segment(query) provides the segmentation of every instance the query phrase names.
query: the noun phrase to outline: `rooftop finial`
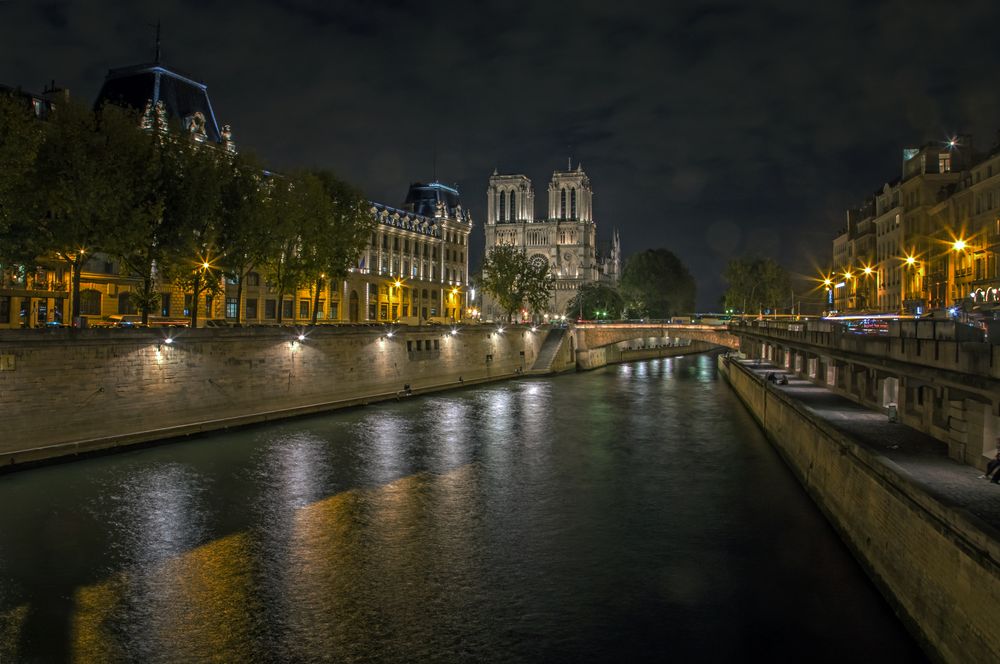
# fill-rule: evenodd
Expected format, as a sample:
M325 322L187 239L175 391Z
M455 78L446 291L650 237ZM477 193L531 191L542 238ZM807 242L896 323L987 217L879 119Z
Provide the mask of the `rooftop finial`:
M156 27L155 59L154 62L159 65L161 61L161 24L158 20Z
M572 171L571 161L571 157L568 157L567 162L567 171Z

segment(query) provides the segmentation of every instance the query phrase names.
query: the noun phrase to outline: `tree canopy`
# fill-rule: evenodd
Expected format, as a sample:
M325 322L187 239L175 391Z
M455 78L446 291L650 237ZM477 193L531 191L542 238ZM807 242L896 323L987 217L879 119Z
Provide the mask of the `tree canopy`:
M650 249L633 255L628 258L623 269L621 281L621 287L629 317L669 318L675 315L694 311L695 306L696 284L689 270L677 256L667 249Z
M63 261L72 269L72 311L80 312L80 274L86 261L97 252L118 258L123 274L139 279L131 299L146 321L159 304L159 288L171 282L190 295L189 312L196 326L201 295L222 292L225 275L240 285L251 271L260 269L281 295L300 287L314 286L316 302L326 280L344 277L357 259L374 223L363 193L328 172L299 172L284 176L269 176L252 155L234 155L193 140L177 127L163 126L158 118L151 128L143 129L137 113L108 104L95 111L75 102L60 103L43 123L33 115L29 104L19 97L0 96L0 260L27 263L42 257Z
M579 316L585 319L596 319L600 318L613 319L620 319L625 309L625 302L621 293L615 288L607 284L596 282L592 282L584 285L579 288L576 295L567 304L565 313L569 316Z
M744 313L772 312L791 305L793 300L792 289L787 271L773 259L757 257L758 258L740 258L729 261L723 276L730 286L724 296L725 308Z
M520 249L510 246L499 246L491 249L485 259L480 280L481 288L493 297L504 312L508 320L512 319L516 311L523 307L533 314L540 313L546 309L554 287L554 280L547 261L541 257L529 257Z

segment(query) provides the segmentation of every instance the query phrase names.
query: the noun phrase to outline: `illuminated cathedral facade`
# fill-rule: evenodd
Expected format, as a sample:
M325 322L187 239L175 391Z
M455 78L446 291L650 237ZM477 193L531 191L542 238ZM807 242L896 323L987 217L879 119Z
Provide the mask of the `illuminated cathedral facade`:
M532 257L540 257L546 261L555 280L555 287L550 303L549 317L570 313L565 310L580 287L588 283L603 282L617 286L621 269L620 240L616 229L612 234L609 251L603 256L598 253L596 224L593 215L593 192L590 180L580 164L575 169L567 163L567 171L554 171L548 189L547 215L541 219L535 219L533 184L524 174L501 174L495 171L489 180L485 237L485 253L498 246L516 246ZM498 318L503 314L490 301L484 300L484 316Z

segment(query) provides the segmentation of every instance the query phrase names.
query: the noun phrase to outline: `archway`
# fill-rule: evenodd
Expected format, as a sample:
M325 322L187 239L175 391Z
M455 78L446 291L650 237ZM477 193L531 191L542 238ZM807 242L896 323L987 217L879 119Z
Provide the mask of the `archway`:
M351 323L359 322L359 297L356 291L352 290L349 299L349 319Z

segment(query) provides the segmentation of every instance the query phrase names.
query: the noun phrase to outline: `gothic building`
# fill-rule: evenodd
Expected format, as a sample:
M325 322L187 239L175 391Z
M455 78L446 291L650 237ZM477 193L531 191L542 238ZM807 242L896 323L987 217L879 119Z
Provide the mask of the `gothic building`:
M487 254L493 247L505 245L518 247L529 255L544 258L555 278L555 288L548 315L566 314L566 307L581 285L596 282L618 283L621 267L620 244L617 230L613 231L610 249L605 256L600 256L597 249L596 226L593 217L593 192L590 181L580 164L574 170L569 164L567 170L554 172L548 188L548 212L544 219L536 219L534 215L534 193L531 180L526 175L494 173L489 180L485 237ZM501 315L487 299L483 309L487 317Z

